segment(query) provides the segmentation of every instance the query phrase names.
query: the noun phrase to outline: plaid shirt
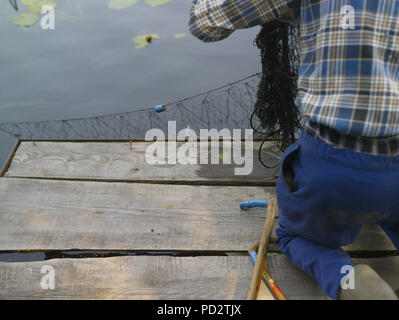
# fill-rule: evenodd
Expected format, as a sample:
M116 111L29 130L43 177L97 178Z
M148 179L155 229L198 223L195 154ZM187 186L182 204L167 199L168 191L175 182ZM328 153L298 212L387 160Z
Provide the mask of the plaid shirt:
M224 39L236 30L260 25L269 21L286 17L297 17L300 22L301 63L298 82L298 105L308 120L304 130L334 145L374 154L395 154L399 152L398 143L393 141L399 141L399 0L361 0L357 1L341 0L245 0L194 0L190 11L189 28L193 35L206 42ZM301 5L297 12L293 8L295 4ZM378 147L382 145L394 146L394 148ZM363 141L367 141L366 148Z

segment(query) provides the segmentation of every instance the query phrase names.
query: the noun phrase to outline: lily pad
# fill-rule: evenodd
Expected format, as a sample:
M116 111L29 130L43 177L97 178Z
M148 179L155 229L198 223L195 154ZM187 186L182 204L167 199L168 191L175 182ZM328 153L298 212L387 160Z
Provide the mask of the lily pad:
M140 34L133 38L133 40L136 44L136 49L140 49L146 47L151 43L153 39L160 39L160 37L158 35L154 34L146 35L148 34Z
M160 6L168 3L172 1L170 0L145 0L145 2L149 5L153 7Z
M28 6L32 5L38 0L23 0L21 1L23 5Z
M144 47L148 46L149 43L148 43L144 37L140 36L136 36L133 40L136 44L135 48L138 49L144 48Z
M12 23L18 26L27 27L34 25L37 21L38 19L38 15L30 12L26 12L20 14L14 15L9 18Z
M176 33L175 35L174 33L174 38L177 39L181 39L187 37L187 34L185 33Z
M53 6L51 7L56 8L56 2L53 0L23 0L22 3L29 8L29 10L31 13L38 14L41 12L41 8L46 5Z
M21 1L23 5L28 6L28 7L35 4L36 2L37 4L37 0L23 0Z
M111 10L112 9L118 10L127 8L135 4L140 0L110 0L109 4L108 2L108 6Z

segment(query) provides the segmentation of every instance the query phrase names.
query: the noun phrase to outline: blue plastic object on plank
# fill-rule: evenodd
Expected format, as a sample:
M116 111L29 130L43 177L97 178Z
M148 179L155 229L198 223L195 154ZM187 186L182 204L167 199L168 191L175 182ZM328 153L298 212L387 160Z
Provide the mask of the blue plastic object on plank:
M241 202L240 205L241 209L246 210L247 210L254 207L262 207L267 208L267 201L265 200L251 200L253 201L249 201Z

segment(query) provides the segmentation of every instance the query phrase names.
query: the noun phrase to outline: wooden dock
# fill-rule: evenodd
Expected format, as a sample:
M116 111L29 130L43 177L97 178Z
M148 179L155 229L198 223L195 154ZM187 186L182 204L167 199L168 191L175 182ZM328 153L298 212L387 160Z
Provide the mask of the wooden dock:
M233 175L234 165L148 165L145 160L145 150L151 143L137 140L105 141L28 141L21 140L16 145L3 169L0 181L0 255L7 253L44 253L48 257L61 256L47 260L19 262L0 261L0 299L246 299L254 266L247 254L248 248L259 241L266 213L265 209L255 208L245 212L240 209L239 203L248 200L266 200L276 195L274 187L276 170L263 168L256 156L259 143L254 143L254 171L249 177ZM399 268L399 256L391 256L396 250L383 232L375 224L363 228L361 234L355 243L345 249L358 257L353 261L371 264L395 289L399 289L399 278L395 273ZM275 244L271 244L267 260L268 270L289 299L327 299L311 278L292 265L279 251ZM45 274L41 273L44 265L49 265L54 269L55 289L42 289L41 282ZM263 285L260 299L274 299ZM81 257L67 258L70 252L78 253Z

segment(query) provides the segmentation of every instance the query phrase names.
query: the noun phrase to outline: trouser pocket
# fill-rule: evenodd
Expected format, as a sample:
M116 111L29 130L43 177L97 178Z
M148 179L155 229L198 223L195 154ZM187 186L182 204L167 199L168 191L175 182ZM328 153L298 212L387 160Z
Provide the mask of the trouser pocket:
M282 156L280 164L280 174L278 186L278 189L285 188L290 192L294 192L298 186L294 183L295 173L293 169L292 163L297 157L300 149L300 145L297 141L290 145ZM279 187L280 184L280 188Z

